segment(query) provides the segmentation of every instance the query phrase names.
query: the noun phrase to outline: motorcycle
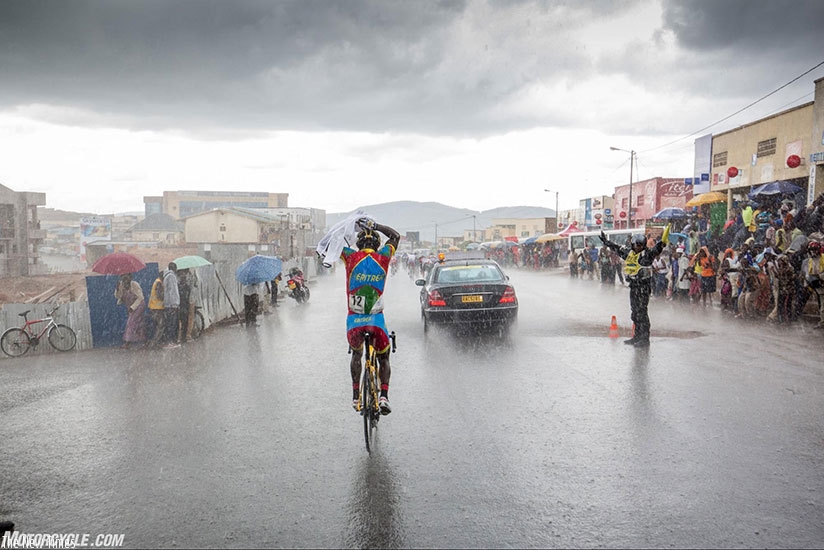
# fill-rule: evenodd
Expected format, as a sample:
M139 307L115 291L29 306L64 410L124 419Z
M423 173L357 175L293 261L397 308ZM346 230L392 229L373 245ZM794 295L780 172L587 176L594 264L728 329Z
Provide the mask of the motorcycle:
M289 296L294 299L295 299L298 304L308 301L310 294L309 288L306 286L303 273L299 268L292 268L289 272L289 277L287 280L287 286L289 290Z

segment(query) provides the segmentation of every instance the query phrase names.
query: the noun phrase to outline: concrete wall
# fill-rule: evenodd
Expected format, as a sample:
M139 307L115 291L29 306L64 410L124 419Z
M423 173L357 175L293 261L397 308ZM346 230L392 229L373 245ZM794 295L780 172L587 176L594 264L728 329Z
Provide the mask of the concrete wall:
M792 154L798 154L802 159L808 156L811 150L810 136L812 131L814 105L810 103L740 127L713 137L712 154L714 159L718 153L727 152L727 161L724 165L712 167L710 177L711 191L725 191L729 189L746 188L778 180L784 180L808 177L810 168L804 164L796 168L789 168L786 163L787 157ZM775 154L755 158L755 165L753 165L753 156L757 153L758 143L776 137ZM739 172L735 178L729 179L727 174L729 167L736 167Z

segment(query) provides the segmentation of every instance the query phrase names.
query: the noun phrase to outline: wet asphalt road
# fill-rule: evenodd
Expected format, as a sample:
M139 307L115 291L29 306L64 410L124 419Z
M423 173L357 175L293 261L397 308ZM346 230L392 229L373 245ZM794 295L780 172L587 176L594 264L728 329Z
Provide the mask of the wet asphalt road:
M345 306L342 273L316 280L305 308L288 299L256 328L222 327L177 350L135 351L105 350L0 360L0 515L28 533L124 533L127 547L820 547L824 542L824 335L801 325L787 331L731 321L715 310L691 310L662 301L652 303L653 343L649 350L634 350L607 336L611 315L616 315L623 335L629 330L627 289L602 289L592 281L570 281L566 276L513 271L521 308L518 329L508 341L435 332L424 339L415 287L402 272L389 281L386 297L390 328L398 333L398 352L393 355L392 414L380 422L377 453L365 453L360 418L352 410L344 327Z

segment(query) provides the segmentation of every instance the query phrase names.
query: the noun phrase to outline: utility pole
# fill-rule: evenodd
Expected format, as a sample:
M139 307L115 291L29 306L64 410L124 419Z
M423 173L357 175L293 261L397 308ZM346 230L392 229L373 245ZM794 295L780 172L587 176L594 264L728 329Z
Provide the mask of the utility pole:
M549 189L544 189L545 192L555 192L555 231L553 232L558 233L559 231L559 209L558 211L559 205L558 201L559 191L553 191Z
M629 151L622 149L614 147L610 147L611 150L617 151L621 151L626 153L630 153L630 170L629 193L628 218L628 228L630 229L633 227L632 222L632 198L633 176L633 166L636 153L633 149Z

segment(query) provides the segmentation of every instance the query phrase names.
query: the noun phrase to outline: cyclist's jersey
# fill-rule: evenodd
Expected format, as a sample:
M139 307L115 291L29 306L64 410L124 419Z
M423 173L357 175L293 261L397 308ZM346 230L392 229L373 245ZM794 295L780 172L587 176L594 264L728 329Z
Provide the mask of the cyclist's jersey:
M384 290L389 263L395 252L395 248L391 244L387 244L376 251L369 249L357 250L349 248L344 248L341 255L346 265L348 309L349 315L368 315L383 312L383 304L382 295Z

